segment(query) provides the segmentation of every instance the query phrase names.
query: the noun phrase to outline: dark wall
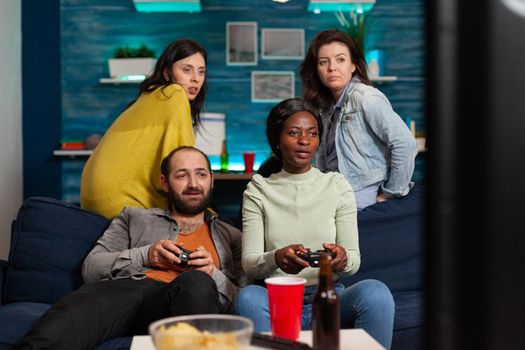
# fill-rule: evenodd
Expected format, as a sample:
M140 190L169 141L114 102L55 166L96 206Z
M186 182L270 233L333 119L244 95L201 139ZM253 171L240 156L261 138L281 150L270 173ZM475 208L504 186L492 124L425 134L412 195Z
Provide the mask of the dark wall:
M23 149L24 197L37 196L49 196L61 199L61 161L52 157L52 152L56 147L57 140L61 138L61 102L60 71L60 23L59 0L36 1L22 0L22 82L23 104Z
M522 143L525 136L525 106L523 102L525 87L525 42L522 37L525 30L525 13L519 15L506 6L509 2L482 0L472 3L456 0L429 0L428 53L429 61L428 88L429 160L427 264L428 349L525 349L525 279L523 258L525 247L525 229L523 223L525 196L525 188L522 184L525 177L525 148Z

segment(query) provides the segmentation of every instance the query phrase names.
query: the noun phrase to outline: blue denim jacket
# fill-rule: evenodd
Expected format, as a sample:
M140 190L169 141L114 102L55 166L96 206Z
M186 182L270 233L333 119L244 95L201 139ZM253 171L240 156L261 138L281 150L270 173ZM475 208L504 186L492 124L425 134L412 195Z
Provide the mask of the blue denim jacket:
M371 185L379 183L384 194L388 197L398 197L407 195L413 185L410 181L414 170L415 157L418 151L416 142L406 125L400 117L392 108L386 96L374 87L362 83L356 76L350 82L344 97L344 102L336 129L335 139L339 170L351 185L355 192ZM325 171L326 156L326 134L323 139L316 156L316 165L320 170ZM322 116L326 131L329 116Z

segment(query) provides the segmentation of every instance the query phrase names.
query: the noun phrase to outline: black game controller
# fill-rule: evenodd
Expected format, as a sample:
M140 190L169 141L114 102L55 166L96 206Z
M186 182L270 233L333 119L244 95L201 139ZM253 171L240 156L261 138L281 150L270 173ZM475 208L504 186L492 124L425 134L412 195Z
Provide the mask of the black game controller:
M298 252L297 255L300 258L309 263L310 267L319 267L319 261L322 254L326 254L330 255L332 259L335 258L336 254L334 252L327 248L323 250L311 251L310 251L307 247L308 251L304 253L302 252Z
M181 267L184 268L187 266L189 260L191 260L190 255L193 251L188 250L179 245L176 245L181 251L178 257L181 261L180 263L176 264L176 265Z

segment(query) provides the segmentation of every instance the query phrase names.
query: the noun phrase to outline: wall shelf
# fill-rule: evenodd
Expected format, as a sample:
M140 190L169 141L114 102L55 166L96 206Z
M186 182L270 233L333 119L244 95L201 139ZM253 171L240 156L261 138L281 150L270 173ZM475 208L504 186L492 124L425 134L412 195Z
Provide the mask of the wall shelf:
M216 180L226 180L239 181L237 180L245 181L249 181L254 174L252 173L232 172L226 173L222 173L215 170L214 175ZM54 150L53 155L57 157L67 157L71 158L82 157L89 157L93 152L93 150L63 150Z
M249 181L252 177L255 174L251 173L226 173L214 172L214 176L216 180L242 180Z
M54 150L52 155L59 157L69 157L73 158L78 157L86 157L90 156L93 152L93 150ZM216 172L214 176L218 179L233 180L241 180L250 179L253 174L247 173L227 173L227 174ZM427 151L425 143L426 143L426 138L422 137L415 138L418 142L418 148L419 152L425 152Z
M126 80L110 78L100 78L99 81L102 84L111 84L115 85L124 84L139 84L144 80Z
M69 157L74 158L78 156L79 157L88 157L92 154L93 150L65 150L59 149L61 150L54 150L53 153L54 156L63 157Z
M370 81L378 83L391 82L399 80L397 76L377 76L379 77L371 78L370 77Z

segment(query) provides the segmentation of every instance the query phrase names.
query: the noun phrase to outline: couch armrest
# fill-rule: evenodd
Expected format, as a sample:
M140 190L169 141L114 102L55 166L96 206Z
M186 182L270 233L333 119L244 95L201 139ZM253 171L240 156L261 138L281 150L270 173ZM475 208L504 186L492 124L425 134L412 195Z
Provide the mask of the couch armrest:
M3 305L4 287L4 282L7 271L8 263L7 261L3 260L0 259L0 305Z
M35 302L53 304L64 295L73 291L82 285L81 267L84 259L109 224L109 220L97 214L89 212L69 203L47 197L32 197L25 200L18 213L12 228L10 252L9 257L9 271L4 282L4 302Z

